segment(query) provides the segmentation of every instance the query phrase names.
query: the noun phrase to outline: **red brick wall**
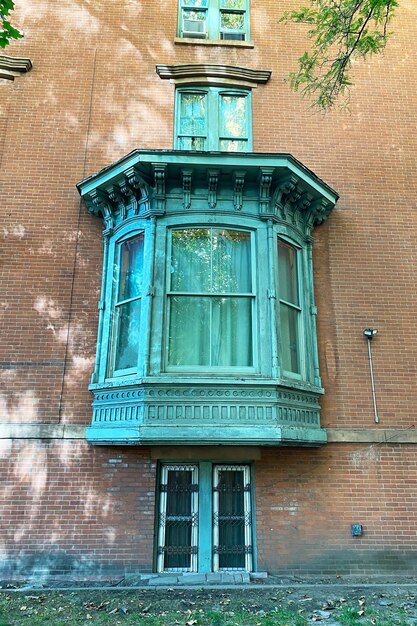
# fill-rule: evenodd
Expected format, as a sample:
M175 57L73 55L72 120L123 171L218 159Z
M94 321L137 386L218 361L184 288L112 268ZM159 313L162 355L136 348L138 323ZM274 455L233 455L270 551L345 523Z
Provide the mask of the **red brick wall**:
M95 576L129 570L152 571L154 513L155 465L149 458L148 450L133 448L93 448L81 441L51 442L27 441L1 442L0 450L1 496L2 515L0 522L0 571L3 576L32 572L46 573L50 575Z
M258 569L277 573L344 574L412 572L416 563L415 504L417 500L417 463L413 446L379 444L329 445L320 449L264 449L255 466L256 532ZM10 576L28 572L77 577L122 574L126 571L148 571L152 570L155 476L156 463L150 460L147 449L89 447L82 441L50 442L9 442L1 444L1 576ZM362 537L351 537L351 523L361 523L365 529Z
M94 361L102 249L101 225L81 204L74 184L136 148L172 148L174 86L155 75L156 63L217 63L273 70L270 83L253 90L254 151L290 152L340 193L341 198L329 221L315 230L314 260L321 373L326 392L322 402L322 421L326 427L373 428L372 402L364 327L375 326L380 332L373 345L380 428L412 429L415 424L417 334L415 330L416 296L415 281L416 113L417 61L415 55L417 9L414 0L403 0L392 26L394 34L384 55L354 65L350 110L319 114L288 87L285 78L305 45L305 28L277 24L282 11L297 5L297 1L251 0L253 49L175 45L176 1L163 2L158 13L150 0L140 2L24 0L15 11L15 23L25 31L25 38L9 47L7 54L32 58L34 69L12 82L0 80L1 285L0 422L88 424L91 413L88 385ZM411 526L415 512L408 497L413 487L413 446L331 445L319 450L270 450L256 468L259 562L266 569L333 570L343 563L353 568L370 553L411 553L417 542ZM7 486L0 485L8 512L0 541L5 557L60 550L103 564L124 562L147 570L151 567L153 512L153 475L146 449L94 449L75 441L57 442L2 442ZM357 521L365 524L364 538L350 539L349 524ZM276 494L277 510L271 510L270 496L284 479L286 491ZM284 503L298 502L295 515L279 509L282 495ZM129 466L107 463L118 456ZM297 477L307 468L312 468L308 478ZM122 485L125 492L108 492Z
M384 574L397 571L404 573L414 571L417 561L415 517L417 496L417 464L414 446L387 444L368 444L330 445L314 450L285 449L264 450L263 459L256 467L257 542L259 568L274 572L309 572L317 574L373 573ZM363 524L363 536L351 537L351 523Z

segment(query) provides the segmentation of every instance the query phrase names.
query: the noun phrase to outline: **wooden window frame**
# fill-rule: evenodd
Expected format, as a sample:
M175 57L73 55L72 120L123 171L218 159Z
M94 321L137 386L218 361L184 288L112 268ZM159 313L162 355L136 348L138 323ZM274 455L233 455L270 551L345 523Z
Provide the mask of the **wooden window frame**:
M128 376L137 372L137 365L127 368L116 369L115 365L116 361L120 330L118 323L121 307L132 302L143 301L143 286L140 295L126 299L119 299L119 294L122 277L122 258L123 246L129 242L142 237L142 268L143 268L144 246L144 232L139 232L130 237L128 236L117 242L115 250L115 274L114 295L112 305L111 334L109 361L109 369L112 377ZM139 357L140 345L138 345L137 353L137 362ZM143 269L142 270L142 284L143 282ZM140 325L143 317L141 314Z
M256 250L255 233L250 229L237 226L217 224L215 226L202 223L188 226L175 226L167 230L168 235L167 258L165 314L165 371L168 372L201 374L207 372L218 374L230 374L237 377L240 373L247 374L252 374L256 372L258 366L257 349L257 287L256 266L255 262L256 256ZM186 295L181 292L171 291L170 286L170 280L171 276L169 270L171 264L172 254L172 233L176 230L193 230L202 228L209 229L237 230L250 234L250 251L251 255L250 262L252 282L252 291L244 294L214 293L207 294L208 297L243 297L248 298L252 301L251 316L252 358L252 366L216 366L210 365L194 366L190 365L178 366L169 365L169 338L170 316L170 298L177 294ZM206 294L186 292L188 296L197 298L206 296Z
M251 89L238 89L223 87L208 87L204 88L194 87L182 87L176 89L175 107L174 142L175 149L185 149L180 146L181 137L189 137L181 132L181 99L183 94L197 94L205 96L206 120L205 126L206 132L204 139L205 142L203 151L220 151L220 140L233 140L246 142L246 149L241 151L235 151L244 153L252 151L252 98ZM232 137L220 136L222 111L221 112L222 96L244 97L246 101L246 131L244 136L240 137Z
M244 0L244 7L241 9L224 7L222 0L206 0L206 6L193 6L192 1L183 0L179 0L178 19L178 29L177 33L179 38L194 39L196 44L202 41L229 41L233 43L249 42L250 38L250 11L249 0ZM184 13L187 11L194 11L197 13L205 14L205 27L204 31L192 31L184 29ZM243 26L242 30L226 29L222 29L221 22L222 14L227 13L238 14L243 16ZM224 36L225 34L234 35L242 35L241 39Z

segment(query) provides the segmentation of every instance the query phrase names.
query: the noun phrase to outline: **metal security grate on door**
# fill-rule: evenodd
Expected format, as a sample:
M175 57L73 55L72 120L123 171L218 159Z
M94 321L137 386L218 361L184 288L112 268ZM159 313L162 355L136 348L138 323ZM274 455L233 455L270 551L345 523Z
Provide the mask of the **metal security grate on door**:
M160 496L158 542L158 571L197 571L198 513L198 467L194 465L165 465L161 470Z
M252 523L250 471L249 465L215 464L205 461L198 464L166 464L161 466L159 492L159 506L157 540L157 571L184 572L237 570L252 571L253 564L252 543Z
M252 546L251 497L250 471L248 466L218 465L214 467L213 480L213 571L224 570L241 570L252 571Z

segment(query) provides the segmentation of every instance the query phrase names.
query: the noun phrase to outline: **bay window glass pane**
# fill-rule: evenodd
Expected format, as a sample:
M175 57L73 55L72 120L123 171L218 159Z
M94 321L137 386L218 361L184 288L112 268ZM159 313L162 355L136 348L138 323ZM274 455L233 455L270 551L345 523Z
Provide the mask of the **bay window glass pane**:
M168 364L172 366L251 367L253 363L252 338L252 284L251 261L251 236L249 232L217 228L178 229L172 232L171 277L169 304ZM248 294L245 298L237 294Z
M115 349L115 370L121 370L136 367L138 356L139 340L140 326L141 300L139 299L117 306L115 314L117 327L116 332L117 339Z
M221 139L219 143L219 147L220 151L235 152L244 152L248 150L248 144L247 140L239 140Z
M212 234L212 277L211 292L216 293L251 293L252 287L250 253L250 233L242 231L213 229Z
M178 296L170 298L170 314L168 348L168 364L172 366L199 366L210 365L210 299L204 298Z
M278 246L279 278L279 289L280 299L295 305L299 305L297 268L297 250L279 239Z
M209 229L186 229L182 230L173 230L172 235L171 282L171 291L194 293L210 292L211 278L211 238Z
M205 137L206 133L206 94L181 93L180 98L180 135L184 135L190 138L199 137Z
M221 16L221 30L231 30L244 31L244 14L240 13L235 13L222 11Z
M247 367L252 366L253 361L252 350L252 298L222 297L201 297L171 296L170 301L169 348L169 366L186 366Z
M247 135L247 96L226 95L222 95L220 103L221 107L221 129L220 136L230 138L245 138Z
M208 0L183 0L182 4L183 4L184 7L190 7L207 8L208 6Z
M179 137L178 142L178 149L185 150L200 150L200 151L205 149L205 139L200 137Z
M126 300L140 296L142 291L143 269L143 251L144 239L142 234L140 236L125 242L121 246L121 262L120 275L119 296L118 301Z
M221 8L240 10L244 10L245 8L246 0L221 0L221 5L220 3Z
M300 373L298 343L298 321L299 311L281 302L280 307L281 341L282 343L282 366L284 370L296 373Z
M210 365L220 367L247 367L252 366L252 298L223 297L219 298L211 298L211 361Z

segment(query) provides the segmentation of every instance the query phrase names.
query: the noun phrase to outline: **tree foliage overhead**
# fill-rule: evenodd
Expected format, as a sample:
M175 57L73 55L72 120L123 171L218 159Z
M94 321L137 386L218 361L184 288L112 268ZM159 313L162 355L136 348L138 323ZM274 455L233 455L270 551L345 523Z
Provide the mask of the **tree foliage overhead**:
M285 13L281 20L286 23L290 22L303 23L309 26L308 36L312 41L311 52L305 52L298 60L298 70L289 75L292 88L313 99L313 104L324 110L333 106L338 96L346 94L351 83L350 72L353 59L381 52L385 46L389 35L388 25L398 3L397 0L310 0L310 5Z
M12 39L19 39L23 37L23 34L18 30L12 26L8 18L9 18L11 12L14 8L14 2L11 0L0 0L0 48L5 48L9 44Z

